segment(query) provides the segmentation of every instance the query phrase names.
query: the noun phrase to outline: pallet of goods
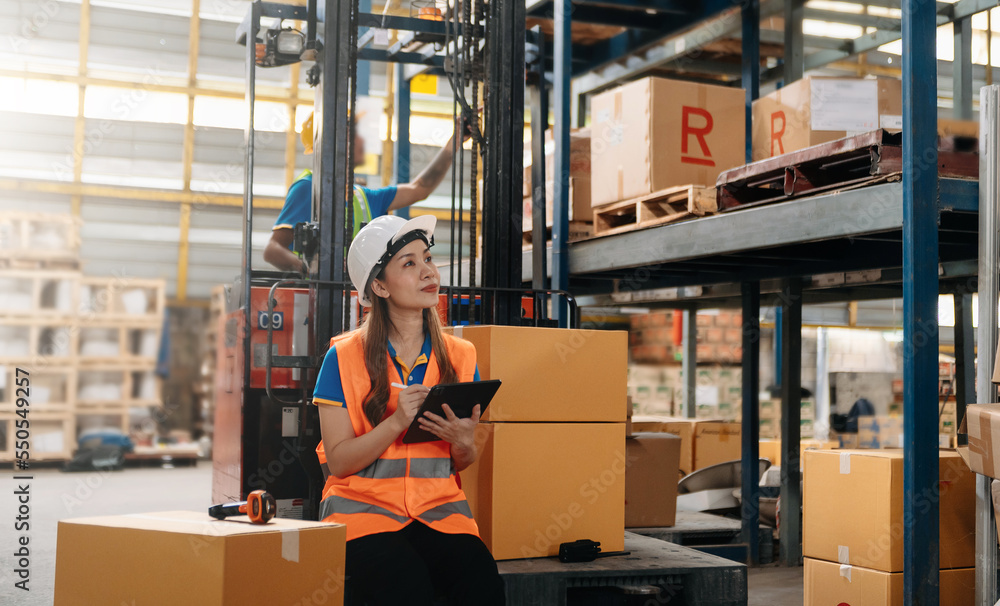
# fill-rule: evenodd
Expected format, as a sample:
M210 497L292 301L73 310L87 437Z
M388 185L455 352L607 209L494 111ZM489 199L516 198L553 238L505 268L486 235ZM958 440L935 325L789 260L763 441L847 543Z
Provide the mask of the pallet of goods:
M594 208L594 235L607 235L640 229L714 214L717 210L716 193L715 189L697 185L686 185L670 188L634 199L622 201L600 206Z
M81 430L115 427L128 433L130 411L161 406L159 381L154 372L165 308L165 282L126 276L98 277L80 273L80 219L64 214L24 213L0 213L0 341L5 345L0 353L0 461L13 462L18 429L28 436L31 461L66 461L73 455ZM27 376L30 389L27 399L16 388L18 379ZM26 416L31 425L26 432L15 423Z

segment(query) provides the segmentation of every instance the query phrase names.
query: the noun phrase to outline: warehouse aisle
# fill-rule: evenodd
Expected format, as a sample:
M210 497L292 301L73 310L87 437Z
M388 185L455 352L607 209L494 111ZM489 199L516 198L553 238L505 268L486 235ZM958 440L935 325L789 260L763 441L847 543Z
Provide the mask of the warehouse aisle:
M178 510L207 510L211 500L211 463L203 460L195 467L181 467L173 469L145 468L129 468L119 472L96 472L64 473L54 469L37 469L31 471L29 525L30 592L14 589L13 559L9 553L0 558L0 603L21 606L49 606L53 603L57 526L60 519ZM0 518L6 523L15 521L17 501L11 494L24 482L17 482L6 474L0 485Z
M803 602L803 567L786 568L775 565L749 570L748 581L749 606L801 606Z

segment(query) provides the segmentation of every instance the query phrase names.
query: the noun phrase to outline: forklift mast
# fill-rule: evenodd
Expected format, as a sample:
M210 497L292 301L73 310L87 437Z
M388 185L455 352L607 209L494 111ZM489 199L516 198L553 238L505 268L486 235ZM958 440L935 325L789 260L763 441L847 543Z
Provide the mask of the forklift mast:
M316 520L324 479L314 450L320 440L317 408L310 405L315 376L332 337L355 327L360 314L352 298L345 259L353 227L353 124L359 60L396 62L401 99L408 103L409 78L422 72L446 76L455 94L455 115L470 125L473 162L465 168L460 147L457 151L458 196L452 187L452 224L459 223L457 244L453 239L450 257L452 272L467 267L467 285L442 287L441 315L448 323L531 324L552 325L550 307L567 304L574 324L578 322L573 297L562 291L524 289L522 282L521 213L525 63L525 6L522 0L427 2L418 10L414 0L410 17L362 12L370 0L310 0L305 7L255 0L237 31L236 41L245 46L247 115L241 273L220 327L213 462L213 501L245 500L252 490L265 489L277 499L277 516ZM284 65L298 60L311 62L306 79L315 89L312 201L316 249L308 277L252 268L255 76L257 68ZM470 174L475 184L478 158L483 159L482 202L474 185L470 189L471 260L462 261L463 176ZM399 30L399 43L386 49L373 48L373 28ZM476 277L476 257L481 208L482 276ZM284 23L304 23L304 33ZM398 132L400 141L408 139L409 132Z

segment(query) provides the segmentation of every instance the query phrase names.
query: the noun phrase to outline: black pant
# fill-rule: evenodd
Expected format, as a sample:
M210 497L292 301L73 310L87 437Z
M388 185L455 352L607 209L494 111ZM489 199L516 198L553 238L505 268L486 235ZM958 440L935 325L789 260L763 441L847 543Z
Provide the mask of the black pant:
M348 541L346 545L346 606L433 605L436 596L444 597L449 605L503 606L505 602L503 582L498 573L496 563L483 542L476 536L465 534L447 534L432 529L416 520L400 531L375 534Z

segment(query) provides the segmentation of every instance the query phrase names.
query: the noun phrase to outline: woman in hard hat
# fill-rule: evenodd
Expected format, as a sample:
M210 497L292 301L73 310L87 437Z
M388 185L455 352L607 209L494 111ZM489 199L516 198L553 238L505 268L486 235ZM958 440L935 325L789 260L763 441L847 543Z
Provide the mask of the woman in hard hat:
M346 577L348 604L432 604L436 594L447 598L449 604L504 604L504 590L495 562L482 541L457 475L478 457L473 433L481 412L476 405L471 418L459 419L445 406L444 417L428 413L418 423L441 440L406 445L400 441L433 384L478 380L474 345L442 332L437 312L440 275L429 253L436 221L431 215L408 220L394 216L381 216L361 229L348 251L348 270L362 305L371 309L362 327L335 339L322 365L312 399L319 406L323 443L330 471L320 508L320 519L347 525Z

